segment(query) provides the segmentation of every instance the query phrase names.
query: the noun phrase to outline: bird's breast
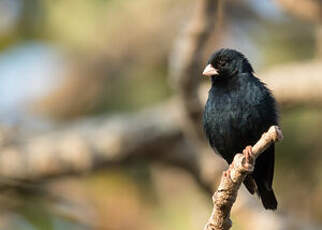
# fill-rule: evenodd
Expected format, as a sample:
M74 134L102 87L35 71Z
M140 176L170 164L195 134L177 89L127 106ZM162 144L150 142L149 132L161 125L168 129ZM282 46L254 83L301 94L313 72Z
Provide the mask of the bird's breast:
M204 115L204 129L209 141L210 145L218 150L219 152L228 162L232 160L234 153L239 152L251 141L256 138L258 126L260 125L261 121L258 106L251 101L243 92L210 92L206 105Z

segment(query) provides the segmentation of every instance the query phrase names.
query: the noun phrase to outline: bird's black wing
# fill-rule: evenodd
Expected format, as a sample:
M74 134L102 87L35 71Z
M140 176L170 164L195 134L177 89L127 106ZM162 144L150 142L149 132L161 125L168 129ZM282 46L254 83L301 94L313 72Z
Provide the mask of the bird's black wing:
M252 88L256 91L258 88L257 97L257 103L254 103L253 116L250 120L249 138L253 142L251 145L255 144L260 138L263 133L267 131L270 126L274 125L278 125L278 113L276 107L276 103L270 91L266 88L264 84L260 82L256 77L255 79L256 87ZM274 193L272 189L272 185L274 173L275 149L274 144L273 144L260 155L256 161L255 167L254 171L251 176L253 177L256 183L257 187L257 191L261 199L263 204L266 209L276 209L277 203ZM247 180L245 186L252 192L252 190L247 187Z

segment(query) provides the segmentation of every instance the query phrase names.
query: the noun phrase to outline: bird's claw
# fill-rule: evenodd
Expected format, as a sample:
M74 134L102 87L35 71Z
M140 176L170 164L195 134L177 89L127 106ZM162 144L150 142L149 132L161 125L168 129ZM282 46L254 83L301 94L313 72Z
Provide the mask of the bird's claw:
M243 154L245 157L244 167L248 169L248 170L252 170L253 168L253 164L254 158L253 160L252 146L248 146L243 150Z

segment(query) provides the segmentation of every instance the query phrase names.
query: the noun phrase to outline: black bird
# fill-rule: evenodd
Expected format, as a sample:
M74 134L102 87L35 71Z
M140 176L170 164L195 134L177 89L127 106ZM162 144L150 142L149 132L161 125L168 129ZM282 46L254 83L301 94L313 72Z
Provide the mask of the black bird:
M271 125L278 125L278 113L276 107L276 103L270 91L255 75L252 67L249 62L243 54L235 50L229 49L220 49L211 56L205 69L203 75L210 77L212 84L208 94L208 98L203 117L203 124L206 135L212 148L217 152L230 164L233 160L235 154L243 151L246 146L254 145L260 138L263 133L268 130ZM274 143L257 158L253 173L247 176L244 183L248 190L252 194L257 193L260 197L265 208L275 210L277 207L277 201L272 189L272 185L274 170Z

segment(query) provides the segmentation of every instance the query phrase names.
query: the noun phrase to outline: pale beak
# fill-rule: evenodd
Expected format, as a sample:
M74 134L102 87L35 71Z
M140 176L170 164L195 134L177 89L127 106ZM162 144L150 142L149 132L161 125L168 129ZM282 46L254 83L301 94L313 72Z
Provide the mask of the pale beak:
M205 68L202 74L205 76L210 76L217 75L218 73L218 71L210 64L208 64Z

